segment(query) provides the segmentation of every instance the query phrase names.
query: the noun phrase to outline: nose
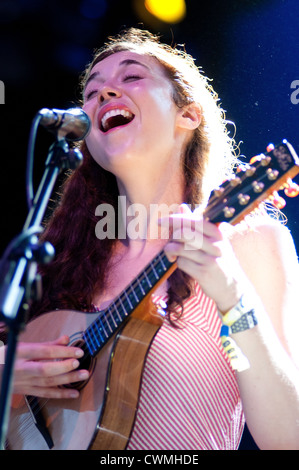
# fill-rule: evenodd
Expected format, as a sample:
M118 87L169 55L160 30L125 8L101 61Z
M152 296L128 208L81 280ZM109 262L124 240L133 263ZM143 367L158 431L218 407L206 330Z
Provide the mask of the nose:
M105 100L109 100L111 98L117 98L121 96L121 91L117 88L113 86L107 84L103 86L99 92L98 97L98 101L100 104L104 102Z

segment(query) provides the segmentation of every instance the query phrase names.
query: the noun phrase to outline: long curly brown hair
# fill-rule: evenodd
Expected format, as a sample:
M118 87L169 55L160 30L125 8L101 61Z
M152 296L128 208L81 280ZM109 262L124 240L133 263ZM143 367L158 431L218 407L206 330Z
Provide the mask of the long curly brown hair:
M41 271L43 279L43 298L32 310L34 314L58 308L87 309L91 308L94 292L102 290L106 282L106 268L116 241L108 238L100 241L95 235L95 226L99 219L95 214L95 209L100 203L112 204L117 215L118 188L115 177L97 164L89 153L85 142L81 142L79 146L84 156L83 164L69 175L63 185L58 204L51 217L46 223L42 238L51 242L55 249L56 255L54 261L43 267ZM203 117L185 151L183 162L183 168L185 181L184 202L194 207L199 204L206 204L210 191L231 174L235 160L233 139L229 137L223 112L218 101L218 97L207 79L195 64L194 59L182 49L161 43L158 37L146 31L131 28L110 39L102 48L95 52L94 58L83 73L81 83L82 90L94 65L113 53L126 50L153 56L164 66L166 74L173 86L173 100L179 108L194 101L200 105ZM177 305L183 306L183 301L192 293L192 280L178 269L169 277L168 300L168 312L172 311Z

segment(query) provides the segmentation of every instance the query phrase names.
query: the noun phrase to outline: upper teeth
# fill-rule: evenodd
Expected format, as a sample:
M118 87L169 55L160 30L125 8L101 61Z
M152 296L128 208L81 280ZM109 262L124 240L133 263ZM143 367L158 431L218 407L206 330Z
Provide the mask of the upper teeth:
M129 112L129 111L122 109L114 109L105 113L101 120L102 127L105 129L106 128L106 124L108 119L113 116L121 115L128 118L133 117L132 113Z

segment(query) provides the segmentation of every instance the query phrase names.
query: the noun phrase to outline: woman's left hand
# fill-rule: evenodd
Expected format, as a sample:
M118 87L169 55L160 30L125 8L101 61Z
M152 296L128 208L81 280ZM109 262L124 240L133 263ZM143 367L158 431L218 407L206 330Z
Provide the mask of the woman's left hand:
M172 239L166 245L164 249L167 256L172 262L176 260L178 268L187 273L199 283L205 294L215 301L219 310L224 313L237 304L244 291L244 285L241 279L245 280L245 275L233 251L228 235L233 230L232 227L225 223L218 226L210 222L206 221L198 211L192 212L184 203L181 207L181 213L171 215L160 220L162 226L167 224L173 228Z

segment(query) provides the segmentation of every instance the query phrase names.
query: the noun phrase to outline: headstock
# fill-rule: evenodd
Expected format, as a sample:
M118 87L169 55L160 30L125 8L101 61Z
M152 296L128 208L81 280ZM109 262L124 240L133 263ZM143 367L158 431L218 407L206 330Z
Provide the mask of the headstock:
M238 168L233 178L224 182L221 186L213 191L209 200L208 205L204 213L205 218L214 223L227 222L234 225L241 221L244 217L260 205L263 201L270 200L272 204L281 209L285 204L284 199L279 196L278 191L283 189L288 197L296 197L299 193L299 186L291 180L299 173L299 159L291 144L285 140L276 146L271 145L267 147L267 152L252 158L249 164L241 164Z

